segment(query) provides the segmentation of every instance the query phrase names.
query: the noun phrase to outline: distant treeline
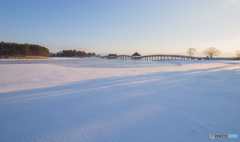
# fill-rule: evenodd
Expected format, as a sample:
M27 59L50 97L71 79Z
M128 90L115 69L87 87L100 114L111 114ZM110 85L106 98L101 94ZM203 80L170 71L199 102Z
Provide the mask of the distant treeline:
M3 56L7 57L5 58L12 57L18 57L35 56L44 56L46 57L50 55L49 49L48 49L45 47L39 45L31 44L26 44L28 43L22 44L9 42L5 42L1 41L0 46L0 59Z
M56 56L61 57L87 57L96 56L96 55L93 51L93 53L88 52L90 53L86 53L85 51L69 50L63 50L61 51L56 54Z

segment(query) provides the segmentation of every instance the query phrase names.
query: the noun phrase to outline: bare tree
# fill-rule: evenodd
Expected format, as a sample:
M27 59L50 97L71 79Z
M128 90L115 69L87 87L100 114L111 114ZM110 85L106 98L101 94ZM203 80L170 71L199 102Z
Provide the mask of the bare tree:
M239 59L240 57L240 50L237 50L236 53L236 55Z
M210 57L211 58L214 56L216 56L222 53L221 52L220 50L215 48L216 47L211 47L207 48L207 49L203 51L203 55L204 54Z
M189 48L187 52L187 53L189 56L193 56L197 51L196 48Z

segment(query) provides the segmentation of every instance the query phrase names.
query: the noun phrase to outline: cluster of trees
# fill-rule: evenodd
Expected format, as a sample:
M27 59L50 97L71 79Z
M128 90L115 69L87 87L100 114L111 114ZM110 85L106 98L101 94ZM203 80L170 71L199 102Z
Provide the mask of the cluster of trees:
M215 48L216 47L210 47L208 48L202 52L202 53L210 58L212 58L213 57L221 54L221 51L220 50ZM189 48L187 52L187 53L189 56L193 56L197 51L196 48Z
M216 47L210 47L208 48L202 52L202 53L210 58L214 58L212 57L217 56L221 54L221 51L220 50L215 48ZM189 56L193 56L197 51L196 48L189 48L187 52L187 53ZM240 57L240 50L236 51L236 55L239 59Z
M88 52L90 53L86 53L85 51L69 50L63 50L61 51L56 54L56 56L61 57L87 57L96 56L96 55L93 51L93 53Z
M45 47L38 45L30 44L26 44L28 43L22 44L9 42L5 42L1 41L0 44L0 59L1 57L1 56L10 57L17 57L22 56L20 57L33 56L44 56L46 57L50 55L49 49L48 49Z

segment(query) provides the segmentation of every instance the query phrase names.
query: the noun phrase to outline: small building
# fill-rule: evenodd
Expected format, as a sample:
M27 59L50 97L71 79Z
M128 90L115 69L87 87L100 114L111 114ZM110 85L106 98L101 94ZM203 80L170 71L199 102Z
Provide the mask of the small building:
M139 57L142 56L138 53L136 52L131 56L135 57Z
M117 55L118 54L109 54L107 58L108 59L116 59Z

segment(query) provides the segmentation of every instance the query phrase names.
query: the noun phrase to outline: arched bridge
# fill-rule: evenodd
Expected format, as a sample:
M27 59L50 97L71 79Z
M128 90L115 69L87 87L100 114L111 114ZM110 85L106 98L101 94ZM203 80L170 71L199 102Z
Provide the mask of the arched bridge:
M154 55L138 56L121 55L112 54L107 55L109 56L103 56L100 58L105 59L112 59L129 60L136 60L151 61L155 61L172 60L239 60L239 58L229 57L217 57L213 58L203 57L184 56L185 55L174 55L160 54Z

